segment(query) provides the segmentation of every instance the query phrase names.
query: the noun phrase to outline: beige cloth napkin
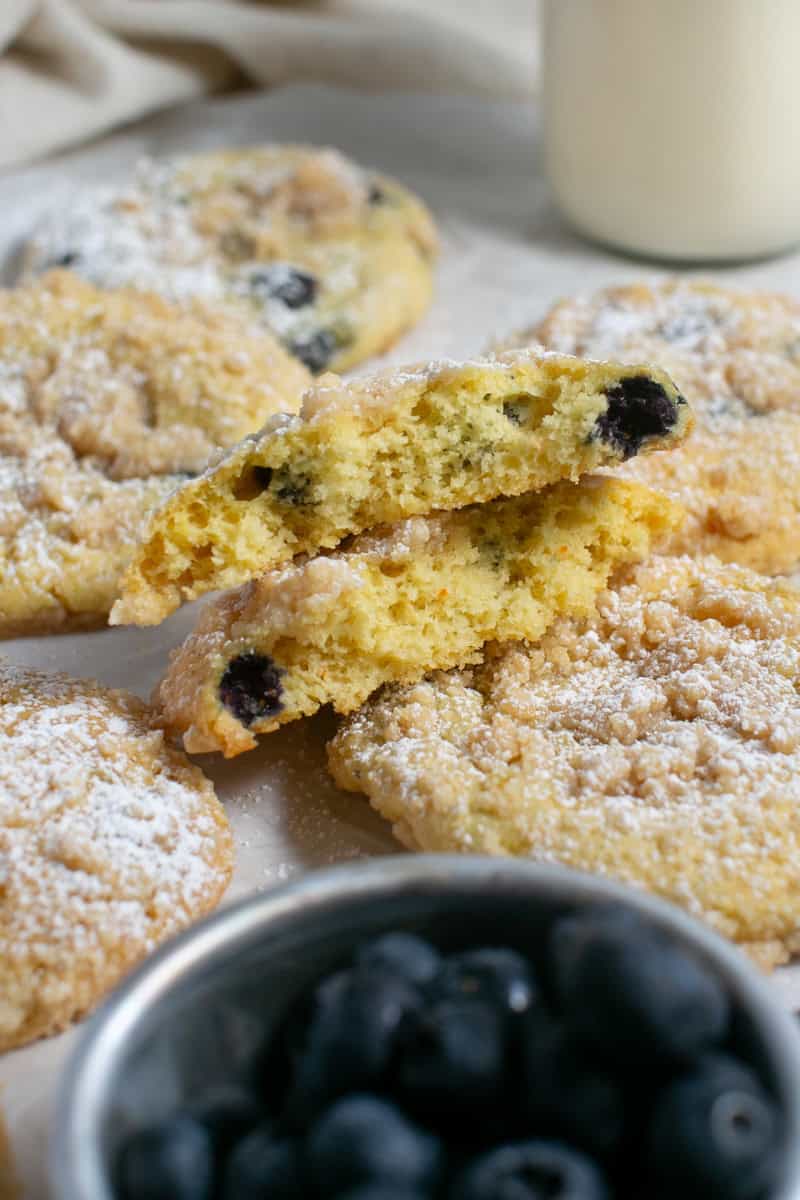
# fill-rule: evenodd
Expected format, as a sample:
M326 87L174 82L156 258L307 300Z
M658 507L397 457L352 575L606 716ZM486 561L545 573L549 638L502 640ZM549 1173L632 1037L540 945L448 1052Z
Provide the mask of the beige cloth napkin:
M533 89L535 78L535 0L280 0L274 3L243 0L0 0L0 167L20 162L68 145L165 106L245 80L264 86L306 79L368 88L473 92L495 97L521 96Z

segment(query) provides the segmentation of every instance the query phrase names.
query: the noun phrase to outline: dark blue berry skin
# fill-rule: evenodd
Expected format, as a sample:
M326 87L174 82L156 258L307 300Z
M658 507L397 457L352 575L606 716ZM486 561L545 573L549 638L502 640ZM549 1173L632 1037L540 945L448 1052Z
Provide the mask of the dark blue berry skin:
M229 662L220 680L219 693L222 704L243 724L248 727L259 719L276 715L283 709L282 697L283 689L281 678L283 672L269 657L247 650Z
M301 1200L304 1194L300 1157L297 1143L287 1140L276 1140L270 1126L263 1126L248 1134L233 1150L227 1164L220 1194L222 1200Z
M293 340L288 346L289 351L309 368L312 373L317 374L326 369L337 349L340 341L335 334L328 330L320 330L306 337Z
M646 1139L644 1177L651 1182L648 1193L659 1200L678 1195L683 1200L705 1200L718 1197L728 1200L757 1200L771 1193L780 1167L780 1119L773 1102L759 1087L749 1087L746 1076L737 1077L734 1073L712 1067L707 1071L695 1071L680 1077L662 1091L655 1105Z
M214 1155L212 1138L208 1130L188 1115L181 1114L132 1135L125 1144L118 1160L117 1179L119 1191L124 1200L209 1200L212 1194L214 1179Z
M48 269L55 268L69 268L74 266L80 260L80 254L75 251L66 251L46 264Z
M683 1063L722 1043L729 1029L730 1003L722 984L705 966L648 924L615 917L605 910L595 916L590 912L560 920L552 928L550 942L553 979L561 1014L577 1037L606 1059L646 1070L651 1063Z
M399 931L386 934L363 945L356 956L356 966L360 968L377 968L398 976L417 986L423 986L432 982L439 972L442 961L438 951L427 941L415 935Z
M626 1131L626 1097L617 1075L587 1054L586 1048L575 1043L563 1026L537 1009L527 1019L521 1041L522 1079L521 1105L529 1132L561 1139L587 1153L606 1161L614 1159L623 1149Z
M203 1099L188 1107L187 1113L205 1127L211 1136L216 1155L224 1154L251 1129L263 1119L263 1109L259 1100L249 1089L231 1084L219 1087L209 1092Z
M335 1200L429 1200L430 1193L399 1187L392 1184L379 1182L363 1186L339 1195Z
M307 272L281 264L277 264L273 267L260 269L251 273L249 277L250 288L256 295L280 301L288 308L295 310L312 304L316 298L318 287L316 279Z
M295 1075L297 1065L304 1051L313 1009L313 996L305 990L293 998L284 1017L276 1027L255 1057L251 1071L252 1086L256 1089L268 1115L278 1120L284 1112Z
M353 1094L338 1101L326 1111L309 1133L305 1146L307 1173L314 1195L327 1198L369 1183L385 1182L399 1188L427 1191L437 1182L441 1170L442 1150L436 1138L413 1125L394 1105L373 1095Z
M501 1118L506 1079L506 1059L507 1039L503 1015L497 1007L478 1000L443 1000L432 1004L404 1021L402 1036L392 1076L395 1091L409 1111L440 1127L469 1118L486 1122L486 1133L492 1124Z
M754 1070L747 1064L727 1053L719 1051L713 1051L702 1055L691 1065L691 1074L700 1074L709 1079L714 1078L720 1086L754 1092L761 1094L764 1090L762 1082Z
M667 394L664 388L646 375L625 377L607 390L608 405L606 411L596 418L593 430L593 436L609 444L626 459L636 455L643 444L654 436L661 436L674 427L678 419L677 405Z
M395 1052L401 1028L408 1017L420 1010L422 999L418 990L404 979L381 970L364 968L343 971L325 980L318 989L303 1052L298 1061L286 1116L294 1128L310 1120L333 1099L349 1091L372 1090L379 1086Z
M436 996L467 999L477 998L500 1007L508 1016L517 1017L527 1012L536 1001L538 992L532 969L527 959L513 949L502 947L484 947L448 956L444 961L439 977L434 986Z
M528 1141L499 1147L473 1162L456 1180L448 1192L448 1200L610 1200L610 1191L600 1170L586 1157L560 1143L544 1141Z

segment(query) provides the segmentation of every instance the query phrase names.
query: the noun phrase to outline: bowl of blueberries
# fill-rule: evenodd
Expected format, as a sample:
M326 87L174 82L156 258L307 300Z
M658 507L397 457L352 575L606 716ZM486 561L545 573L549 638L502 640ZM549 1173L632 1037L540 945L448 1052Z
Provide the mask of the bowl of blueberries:
M560 867L469 856L405 855L333 867L226 909L157 952L91 1019L64 1079L51 1158L51 1189L57 1200L692 1200L800 1200L800 1036L745 956L684 913L640 892Z

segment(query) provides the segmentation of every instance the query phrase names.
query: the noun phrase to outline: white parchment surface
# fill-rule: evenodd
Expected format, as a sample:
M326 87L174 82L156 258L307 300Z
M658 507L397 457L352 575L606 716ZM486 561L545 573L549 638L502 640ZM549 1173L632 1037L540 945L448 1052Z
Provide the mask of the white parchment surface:
M296 140L334 144L363 162L390 171L419 191L436 212L444 242L437 299L430 316L387 357L392 362L477 354L491 341L531 322L560 295L659 273L654 269L586 244L563 227L551 207L541 169L536 112L528 105L492 104L473 99L395 95L369 96L319 87L294 87L275 92L193 104L73 153L14 174L0 175L0 250L9 276L18 242L41 211L81 184L122 179L141 154L166 154L261 140ZM354 857L398 851L388 829L361 798L340 793L325 776L324 743L334 723L325 715L269 735L257 750L229 762L207 756L202 760L228 809L237 842L237 870L227 900L273 886L307 869ZM0 1200L45 1200L47 1131L62 1066L77 1038L73 1032L0 1057ZM156 629L124 630L6 642L0 649L12 661L97 679L147 696L159 676L168 652L192 628L193 612L187 608ZM740 285L776 288L800 294L800 254L773 261L703 274ZM785 1004L800 1007L800 966L775 972L773 985ZM6 1161L5 1134L11 1146L11 1165Z

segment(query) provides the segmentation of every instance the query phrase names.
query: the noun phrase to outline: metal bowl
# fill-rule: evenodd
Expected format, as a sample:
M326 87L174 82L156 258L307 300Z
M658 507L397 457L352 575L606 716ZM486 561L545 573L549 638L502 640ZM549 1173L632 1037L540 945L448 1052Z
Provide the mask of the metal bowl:
M734 1039L741 1052L758 1066L783 1110L786 1134L785 1178L769 1200L800 1200L800 1041L792 1018L779 1007L766 984L741 953L681 911L644 894L596 877L515 859L422 855L407 855L346 865L307 875L298 882L230 907L184 934L155 954L92 1018L68 1068L60 1095L50 1163L50 1187L55 1200L112 1200L111 1168L117 1147L129 1131L173 1111L209 1087L242 1074L271 1024L279 1020L301 988L346 956L362 940L394 926L419 931L446 948L456 949L482 940L524 946L532 943L557 911L591 902L623 901L666 930L713 967L724 980L737 1008Z

